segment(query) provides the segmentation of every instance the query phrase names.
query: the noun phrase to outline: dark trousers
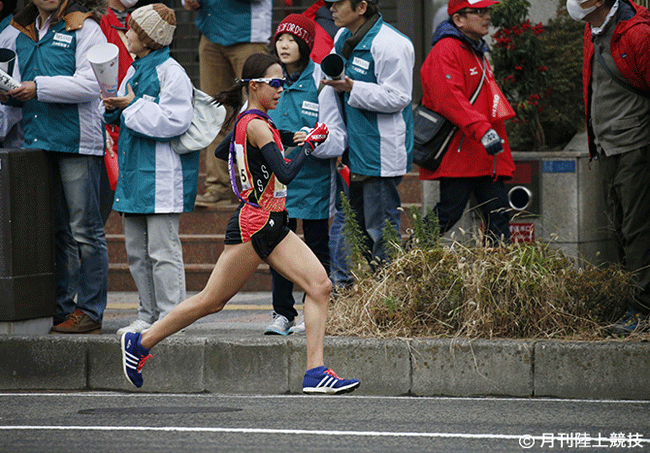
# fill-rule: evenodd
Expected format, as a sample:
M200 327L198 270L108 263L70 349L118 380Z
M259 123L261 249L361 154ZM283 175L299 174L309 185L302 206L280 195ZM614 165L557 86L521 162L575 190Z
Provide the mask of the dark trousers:
M636 150L608 157L601 153L597 162L600 179L603 187L606 204L606 214L616 235L619 260L626 268L634 273L638 290L630 304L644 313L650 313L650 145Z
M329 224L328 219L319 219L317 220L302 220L303 233L305 242L319 260L324 267L328 275L330 271L329 234ZM294 284L271 268L272 280L272 294L273 306L275 313L285 316L291 322L298 314L294 307L295 301L293 295ZM297 228L297 219L289 218L289 228L295 232Z
M496 181L490 176L483 177L459 178L440 178L440 200L433 210L437 215L440 227L440 234L444 234L454 226L461 217L470 198L471 194L474 194L480 210L487 235L496 240L510 241L509 219L510 221L507 193L503 182L500 178Z

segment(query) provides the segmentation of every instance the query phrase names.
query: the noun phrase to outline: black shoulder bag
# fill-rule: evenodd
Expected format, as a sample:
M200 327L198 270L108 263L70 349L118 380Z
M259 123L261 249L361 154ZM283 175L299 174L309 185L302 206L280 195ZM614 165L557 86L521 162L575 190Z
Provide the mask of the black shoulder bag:
M413 162L420 167L433 172L437 170L448 148L452 138L458 129L453 123L442 115L420 104L413 112L414 135L413 158ZM469 101L472 105L476 100L485 80L487 64L484 60L482 77L478 86Z

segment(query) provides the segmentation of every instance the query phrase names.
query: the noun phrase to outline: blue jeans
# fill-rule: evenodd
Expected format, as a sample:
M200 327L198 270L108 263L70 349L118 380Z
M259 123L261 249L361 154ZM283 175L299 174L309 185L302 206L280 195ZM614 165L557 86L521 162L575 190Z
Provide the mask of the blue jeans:
M402 177L367 177L362 180L355 181L352 174L349 188L350 192L350 203L359 224L366 237L366 248L372 252L368 258L372 260L379 259L383 261L388 260L382 233L387 221L396 229L399 238L401 234L400 215L401 200L397 189Z
M344 287L352 283L352 277L349 271L349 265L348 260L349 250L345 240L344 228L345 216L343 210L337 210L334 216L330 230L329 240L330 258L330 278L335 288L338 287Z
M100 213L100 203L99 184L103 157L53 152L49 152L53 177L53 189L52 193L54 209L56 298L57 302L56 317L61 320L77 309L80 309L96 322L101 322L107 301L108 255L103 220Z

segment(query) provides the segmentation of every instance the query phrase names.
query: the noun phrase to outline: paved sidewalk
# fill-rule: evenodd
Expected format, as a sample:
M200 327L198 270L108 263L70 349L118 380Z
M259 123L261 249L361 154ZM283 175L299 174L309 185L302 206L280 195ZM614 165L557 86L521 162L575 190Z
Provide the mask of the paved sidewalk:
M0 335L0 391L97 390L189 393L204 392L247 394L300 393L306 362L305 336L263 336L263 329L270 322L271 302L269 293L242 293L232 300L222 312L206 317L156 346L144 370L144 386L139 391L123 377L119 339L114 331L137 318L137 295L133 293L111 293L105 315L103 335ZM614 341L590 342L431 339L385 340L348 337L325 337L325 363L341 376L359 378L363 384L356 393L365 395L464 396L497 395L519 397L543 397L650 400L650 343Z
M246 292L237 294L226 306L221 312L202 318L184 330L184 334L190 335L207 334L230 335L238 337L261 337L265 328L272 320L272 301L270 292ZM104 318L102 333L107 334L115 333L118 329L129 324L137 318L138 296L136 292L110 292ZM298 292L294 294L295 301L301 301L302 294ZM296 309L302 314L302 303L296 303ZM196 293L187 293L189 297Z

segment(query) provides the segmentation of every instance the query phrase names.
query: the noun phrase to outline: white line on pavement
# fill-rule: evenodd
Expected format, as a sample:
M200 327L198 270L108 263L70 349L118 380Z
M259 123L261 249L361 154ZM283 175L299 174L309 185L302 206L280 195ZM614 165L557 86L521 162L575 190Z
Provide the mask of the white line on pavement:
M272 429L202 427L187 427L117 426L113 427L105 426L22 426L0 426L1 431L24 430L63 431L133 431L182 432L215 433L256 434L314 435L325 436L347 436L370 437L408 437L478 439L491 439L516 440L522 437L521 435L493 434L438 433L396 432L361 431L336 431L314 430Z
M291 399L300 398L309 399L318 398L324 399L329 397L298 394L285 394L273 395L263 394L257 395L253 394L187 393L131 393L92 391L48 392L31 392L0 392L0 398L5 397L105 397L132 398L159 398L163 397L184 398L196 398L200 399L213 398ZM557 402L566 403L570 402L579 403L606 404L620 404L624 405L635 404L650 405L650 400L573 399L565 398L552 398L540 397L536 398L522 397L454 397L436 396L432 397L414 396L388 396L366 395L344 395L345 399L385 399L421 401L428 400L475 401L525 401L529 403L540 403Z
M269 429L241 428L193 427L115 426L117 427L101 426L44 426L0 426L0 431L84 431L161 432L250 434L273 435L293 435L370 437L425 438L461 439L474 440L517 440L522 448L531 448L537 441L546 442L552 445L552 439L567 444L579 441L583 446L591 442L598 442L601 447L613 446L612 442L617 442L617 445L632 445L642 447L643 443L650 444L650 439L646 439L639 435L633 438L611 438L593 437L586 435L574 438L562 437L534 436L527 434L518 435L506 434L472 433L401 432L317 430Z

